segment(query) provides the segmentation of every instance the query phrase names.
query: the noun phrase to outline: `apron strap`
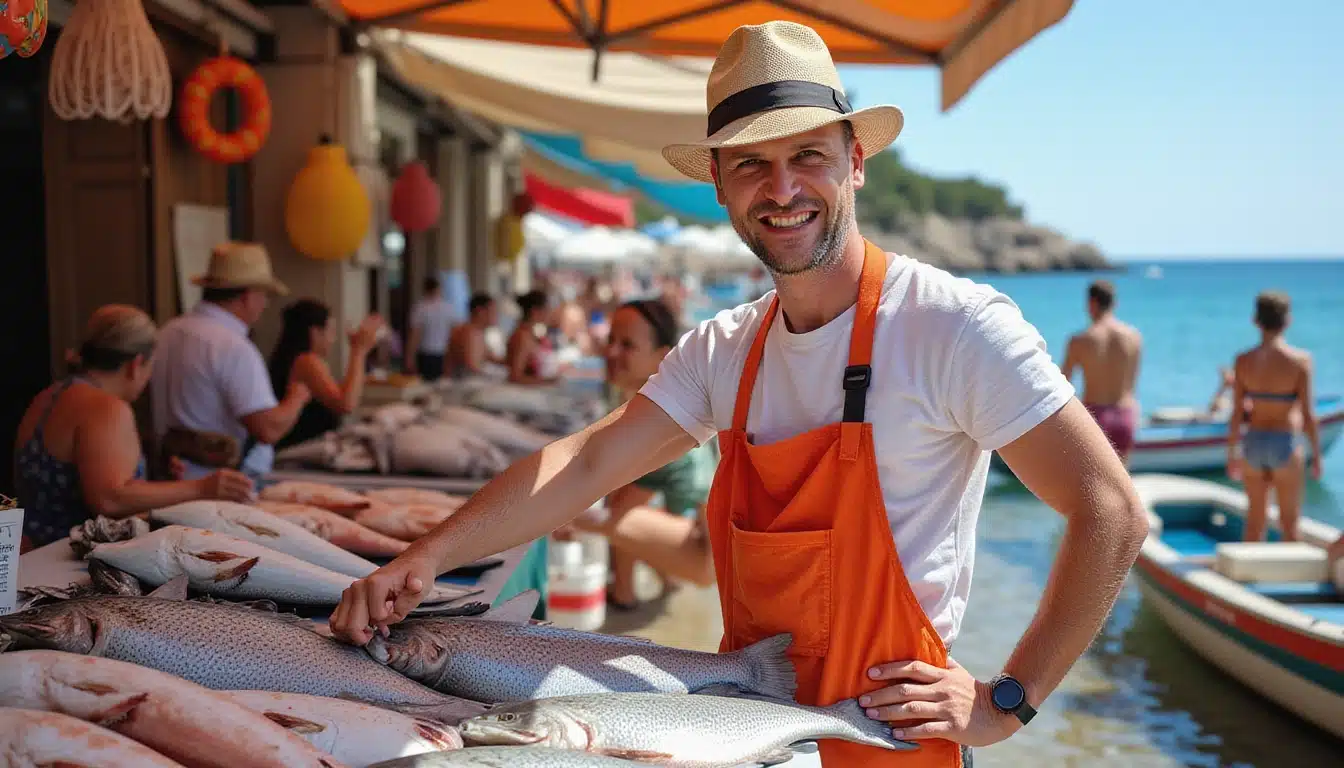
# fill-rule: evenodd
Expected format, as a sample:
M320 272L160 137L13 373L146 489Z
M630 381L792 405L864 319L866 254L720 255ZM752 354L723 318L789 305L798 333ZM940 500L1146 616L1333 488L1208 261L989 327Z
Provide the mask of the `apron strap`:
M886 270L886 255L879 247L865 239L865 254L851 339L848 365L843 373L842 386L845 392L842 422L854 424L851 429L842 425L842 457L851 459L857 456L858 426L865 421L866 397L871 381L871 358L877 311ZM778 313L778 295L772 300L746 358L737 393L732 426L734 430L745 430L751 399L769 331Z
M738 387L732 427L734 430L741 431L745 430L752 395L764 349L765 342L778 311L778 298L777 294L772 300L747 356Z

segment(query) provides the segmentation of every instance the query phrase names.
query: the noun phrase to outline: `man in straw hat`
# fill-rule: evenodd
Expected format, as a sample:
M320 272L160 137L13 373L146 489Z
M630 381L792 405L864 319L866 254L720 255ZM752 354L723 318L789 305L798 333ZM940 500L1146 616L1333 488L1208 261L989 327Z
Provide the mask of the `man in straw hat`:
M664 149L667 160L688 176L713 183L739 234L774 276L776 290L752 303L722 312L686 335L635 399L603 420L519 462L474 495L457 513L387 566L348 589L330 624L338 636L362 644L376 628L402 619L439 572L552 531L610 492L718 434L722 457L707 506L707 523L721 596L725 652L781 632L791 633L800 702L823 704L857 696L869 717L890 724L897 742L893 751L823 739L820 757L827 766L952 766L966 763L966 747L1000 742L1027 722L1098 632L1147 533L1146 516L1121 462L1047 353L1043 339L1005 295L908 258L883 252L862 237L855 220L855 190L864 183L864 157L893 143L904 120L895 106L852 110L824 42L805 25L779 22L738 28L726 42L708 79L708 138ZM949 657L969 596L976 524L992 449L1041 498L1068 518L1067 529L1036 619L994 679L979 681Z
M188 313L169 321L160 332L157 362L151 382L153 418L163 457L176 456L184 461L187 478L203 475L223 466L238 468L255 480L270 472L274 454L273 445L291 429L311 395L301 383L291 383L283 401L277 401L262 354L249 337L249 331L265 311L270 295L288 295L288 288L273 276L268 254L261 244L230 242L214 247L206 274L193 277L191 282L202 287L202 300Z

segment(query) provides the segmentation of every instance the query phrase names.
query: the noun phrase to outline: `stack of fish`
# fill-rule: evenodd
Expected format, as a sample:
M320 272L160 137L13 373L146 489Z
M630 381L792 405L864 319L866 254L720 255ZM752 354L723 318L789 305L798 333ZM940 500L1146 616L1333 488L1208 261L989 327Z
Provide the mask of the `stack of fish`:
M286 517L320 535L318 528L326 528L334 533L341 524L330 518L333 514L363 529L402 542L412 542L449 517L465 502L465 498L427 489L395 488L372 490L363 494L322 483L303 481L284 481L264 488L260 495L259 505L271 513ZM350 531L350 538L354 539L355 531Z
M512 462L539 449L555 438L553 434L519 423L518 419L472 407L434 403L395 403L374 408L359 421L277 453L277 465L333 471L407 475L418 474L456 478L487 478L499 473Z
M442 616L409 619L360 650L316 632L316 624L263 607L182 598L185 586L180 578L148 596L90 595L55 601L0 618L0 660L0 756L19 755L25 764L237 766L599 766L646 765L723 767L776 764L790 758L795 747L821 739L842 739L890 750L914 748L865 715L852 699L825 708L795 704L789 635L774 636L738 652L715 654L667 648L648 641L537 625L528 621L538 596L529 592L490 610L477 603Z

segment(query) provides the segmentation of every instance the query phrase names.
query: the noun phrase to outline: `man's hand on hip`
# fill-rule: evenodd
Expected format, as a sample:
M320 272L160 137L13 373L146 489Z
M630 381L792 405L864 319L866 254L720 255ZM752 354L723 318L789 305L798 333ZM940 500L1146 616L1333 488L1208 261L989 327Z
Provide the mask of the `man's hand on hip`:
M966 669L949 658L949 668L944 669L919 661L900 661L879 665L869 671L869 678L895 683L859 697L859 702L870 718L891 723L894 738L907 740L941 738L972 747L983 747L1002 741L1021 727L1018 719L994 709L988 684L977 681Z

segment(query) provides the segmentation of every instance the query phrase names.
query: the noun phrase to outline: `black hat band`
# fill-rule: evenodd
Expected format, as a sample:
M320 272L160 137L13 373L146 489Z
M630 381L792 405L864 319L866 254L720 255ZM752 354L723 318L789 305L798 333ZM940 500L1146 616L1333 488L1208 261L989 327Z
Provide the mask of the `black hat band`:
M798 80L785 80L758 85L743 90L724 99L709 114L707 136L711 136L738 119L769 110L791 107L819 107L846 114L853 111L845 95L841 92L824 84Z

